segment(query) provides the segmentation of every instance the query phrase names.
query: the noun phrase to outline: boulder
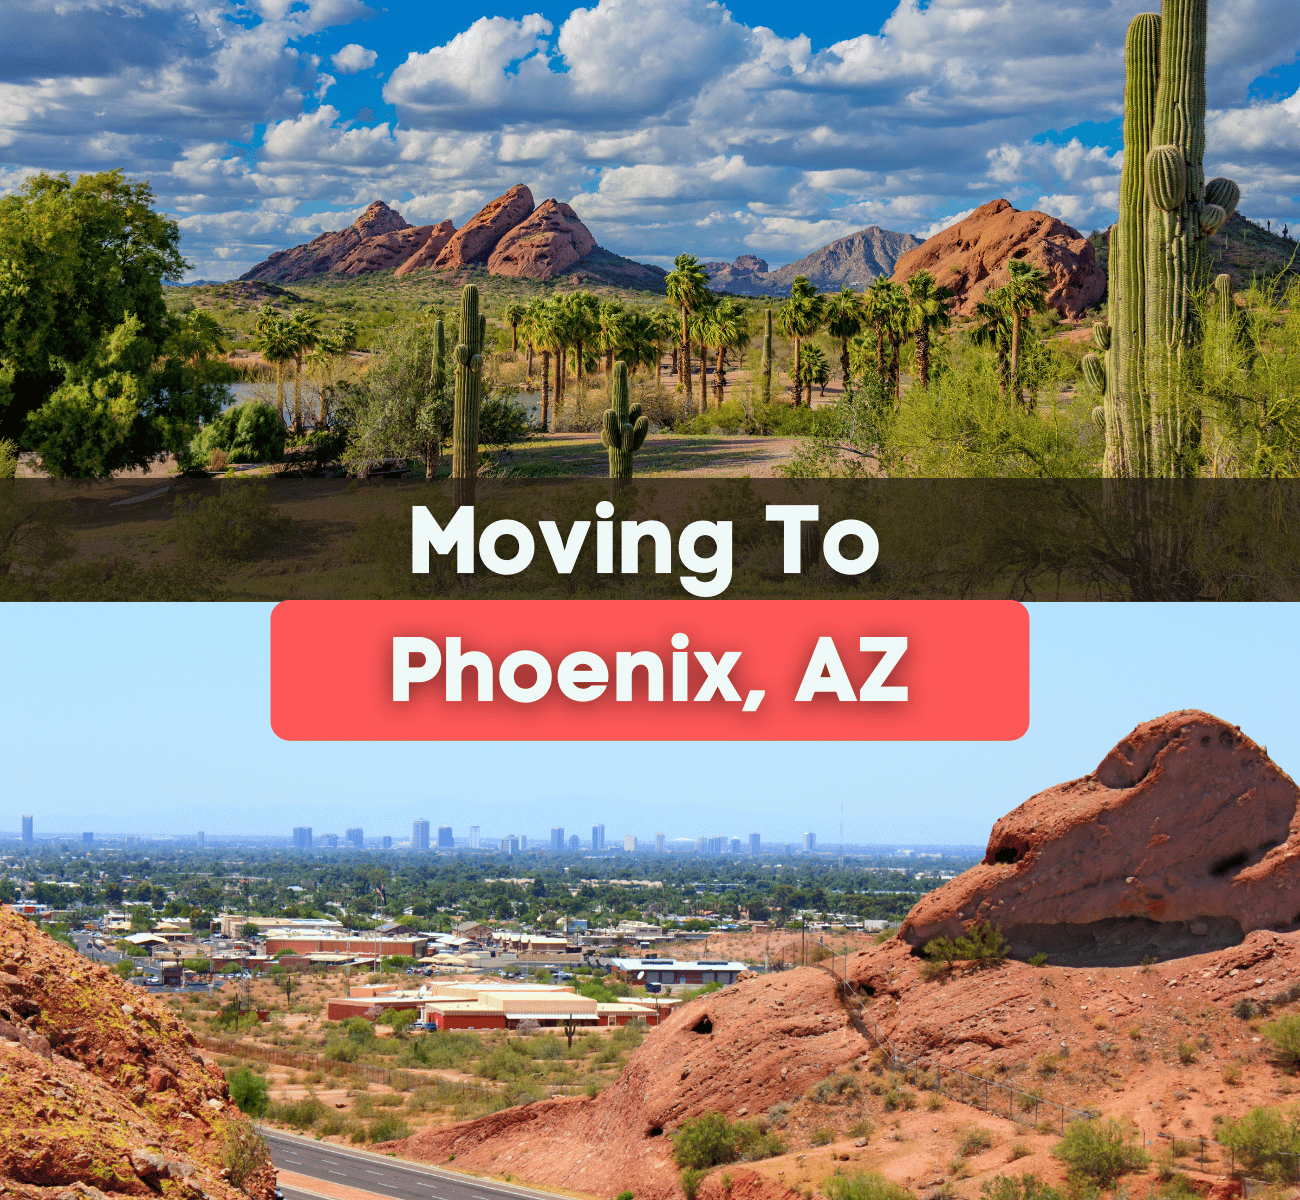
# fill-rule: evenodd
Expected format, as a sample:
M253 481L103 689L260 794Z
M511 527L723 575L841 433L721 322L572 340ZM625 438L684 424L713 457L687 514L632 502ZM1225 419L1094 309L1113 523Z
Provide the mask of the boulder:
M497 244L488 261L489 274L536 279L551 279L565 272L596 247L595 239L568 204L548 199L525 220L508 231Z
M430 227L430 234L417 251L404 261L394 272L395 277L401 277L417 269L432 268L439 254L456 231L452 220L447 219L437 225Z
M1292 931L1300 927L1300 790L1259 745L1227 722L1199 710L1182 710L1142 724L1112 749L1092 773L1038 793L995 822L982 863L920 899L905 921L899 935L916 951L937 936L956 937L977 921L998 925L1017 958L1041 952L1062 965L1133 965L1149 957L1176 957L1235 946L1255 930Z
M457 268L474 263L485 263L505 234L529 217L534 210L534 200L527 185L518 184L485 206L450 238L433 265L439 269Z
M931 272L939 283L955 294L954 315L970 316L986 292L1009 282L1009 260L1020 259L1044 270L1052 277L1046 304L1068 319L1078 319L1089 308L1098 304L1105 292L1106 276L1098 264L1093 246L1080 232L1044 212L1016 210L1006 199L1000 199L981 206L969 216L897 258L892 280L901 284L922 268Z

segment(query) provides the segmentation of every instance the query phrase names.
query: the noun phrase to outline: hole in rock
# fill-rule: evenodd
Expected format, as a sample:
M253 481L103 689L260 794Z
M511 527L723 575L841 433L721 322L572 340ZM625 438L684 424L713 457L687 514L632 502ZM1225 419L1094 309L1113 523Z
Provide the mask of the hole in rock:
M658 1126L651 1127L646 1136L651 1138L660 1136L664 1133L662 1127Z
M1220 732L1218 739L1220 744L1225 747L1231 747L1235 740L1232 732L1225 729Z
M1210 735L1206 734L1208 735L1203 735L1200 739L1200 745L1207 745L1210 743L1211 739Z
M1249 855L1243 851L1220 859L1211 866L1210 871L1211 876L1221 876L1246 863Z
M692 1028L692 1032L700 1034L708 1034L712 1032L712 1024L710 1018L705 1014Z
M1216 951L1240 944L1245 936L1236 918L1219 916L1198 916L1185 921L1159 921L1144 917L1115 917L1089 922L1027 923L1002 930L1014 958L1024 960L1039 952L1047 954L1049 965L1066 966L1124 967L1140 965L1145 958L1154 957L1162 961Z
M994 853L994 863L1015 863L1019 858L1019 852L1016 847L1009 845L1003 845Z

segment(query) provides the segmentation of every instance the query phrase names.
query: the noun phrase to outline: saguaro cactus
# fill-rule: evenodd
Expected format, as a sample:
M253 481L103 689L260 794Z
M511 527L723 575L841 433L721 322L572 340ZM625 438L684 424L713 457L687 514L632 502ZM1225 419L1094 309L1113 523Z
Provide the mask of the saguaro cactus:
M482 341L484 325L479 316L477 287L466 284L462 293L460 316L461 341L455 348L455 389L452 450L453 501L458 505L474 503L475 485L478 468L478 434L482 381Z
M614 363L611 391L611 407L605 411L602 430L602 443L608 450L609 475L612 480L632 478L634 455L644 442L648 429L648 418L642 414L640 404L629 404L629 389L626 362L620 359Z
M1109 266L1111 347L1105 364L1106 438L1105 474L1125 477L1178 476L1193 472L1189 452L1193 419L1179 385L1183 356L1195 333L1189 298L1204 276L1203 255L1206 239L1231 216L1240 194L1235 184L1223 178L1204 183L1206 0L1163 0L1162 14L1140 14L1130 23L1125 52L1124 164L1121 181L1118 223L1112 227Z
M440 394L445 386L446 380L446 350L444 324L439 318L434 325L434 350L431 382L435 394Z
M765 312L765 319L761 366L763 397L764 403L770 403L771 395L771 382L773 355L772 351L773 319L772 309L768 308Z

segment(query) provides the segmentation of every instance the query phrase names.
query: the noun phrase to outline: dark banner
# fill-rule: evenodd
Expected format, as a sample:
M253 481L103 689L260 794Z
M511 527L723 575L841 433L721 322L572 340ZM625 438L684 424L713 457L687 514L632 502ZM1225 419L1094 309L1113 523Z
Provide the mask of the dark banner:
M403 480L292 479L279 476L262 479L115 481L91 484L25 480L0 481L0 597L9 600L98 601L277 601L287 599L678 599L711 598L1275 601L1300 598L1300 484L1268 481L1118 481L926 480L818 481L638 479L618 487L605 480L478 480L470 507L444 483Z

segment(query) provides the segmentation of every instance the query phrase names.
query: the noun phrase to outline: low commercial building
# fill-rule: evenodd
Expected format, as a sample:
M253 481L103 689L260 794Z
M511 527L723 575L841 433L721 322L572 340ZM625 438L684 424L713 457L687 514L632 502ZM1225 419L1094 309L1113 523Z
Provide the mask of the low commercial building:
M285 949L297 954L337 953L381 957L407 957L418 959L427 953L428 939L422 936L378 937L374 936L339 934L312 935L295 931L285 931L277 928L268 932L265 938L265 952L272 956Z
M695 986L715 982L727 985L734 983L740 974L748 969L744 962L720 960L679 960L664 958L611 958L612 973L629 984L657 984L661 986L680 985Z

